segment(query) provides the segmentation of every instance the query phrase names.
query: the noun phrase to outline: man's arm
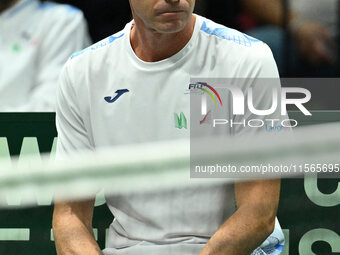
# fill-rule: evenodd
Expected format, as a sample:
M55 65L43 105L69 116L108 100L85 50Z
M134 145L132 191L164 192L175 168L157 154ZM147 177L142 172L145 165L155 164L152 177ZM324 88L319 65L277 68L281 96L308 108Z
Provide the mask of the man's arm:
M53 230L57 252L58 255L98 255L102 254L100 249L95 240L92 227L92 220L94 205L94 198L93 200L78 202L59 202L55 204L53 216Z
M275 224L275 219L278 207L280 187L280 180L268 180L266 181L256 181L244 183L239 183L235 184L235 194L237 206L237 210L218 230L212 237L200 253L198 255L248 255L265 241L266 238L273 232Z

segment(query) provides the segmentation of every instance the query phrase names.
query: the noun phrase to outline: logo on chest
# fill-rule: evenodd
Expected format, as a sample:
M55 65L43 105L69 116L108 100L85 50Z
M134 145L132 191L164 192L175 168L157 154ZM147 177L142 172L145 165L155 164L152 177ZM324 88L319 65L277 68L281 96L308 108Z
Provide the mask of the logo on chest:
M177 113L174 113L174 116L175 128L181 129L183 128L187 129L187 120L183 112L181 112L179 116Z
M122 95L129 92L129 90L127 89L122 89L118 90L114 93L116 93L115 97L111 97L111 96L104 97L104 100L108 103L113 103L119 99Z

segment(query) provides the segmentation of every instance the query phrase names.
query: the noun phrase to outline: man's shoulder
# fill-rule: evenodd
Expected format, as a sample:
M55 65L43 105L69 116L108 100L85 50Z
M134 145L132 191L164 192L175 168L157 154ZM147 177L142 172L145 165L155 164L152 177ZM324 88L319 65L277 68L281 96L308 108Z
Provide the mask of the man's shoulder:
M221 58L224 60L229 59L230 63L241 66L247 75L249 70L256 66L261 68L264 67L273 66L276 68L275 62L271 51L267 44L259 40L239 31L214 22L206 18L200 17L200 32L202 40L207 40L209 43L209 47L213 47L217 53L217 57Z
M95 61L95 59L105 55L104 51L108 50L108 47L113 44L116 43L126 34L124 30L121 30L121 31L109 36L102 40L96 43L95 43L88 47L72 54L69 61L72 62L76 63L76 62L84 60L88 58L91 58L91 60Z
M265 44L261 41L235 29L227 27L223 25L217 23L209 19L203 17L199 17L199 22L201 23L200 32L205 35L210 39L215 38L219 40L227 42L232 45L235 45L240 46L244 48L260 47L264 45Z
M126 33L124 29L123 30L108 37L84 49L79 51L72 54L65 65L65 67L68 71L69 75L78 77L85 72L90 73L98 73L99 70L104 70L107 65L110 59L116 60L121 51L121 43L123 38Z

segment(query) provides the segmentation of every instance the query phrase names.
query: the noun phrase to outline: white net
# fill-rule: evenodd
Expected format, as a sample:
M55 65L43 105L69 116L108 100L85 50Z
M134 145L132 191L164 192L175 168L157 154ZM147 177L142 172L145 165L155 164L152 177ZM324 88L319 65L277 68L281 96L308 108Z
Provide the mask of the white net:
M318 169L307 169L300 170L275 173L263 172L254 176L243 175L241 179L229 178L210 178L194 179L190 178L190 140L182 140L178 141L167 141L145 144L129 145L103 149L95 152L78 152L71 157L55 161L46 156L39 160L35 157L28 156L20 159L20 163L4 161L0 162L1 169L0 176L0 206L7 207L8 196L15 194L24 194L26 205L36 205L36 193L43 199L46 193L46 199L56 192L61 199L84 199L92 196L102 189L109 194L148 191L177 187L183 185L191 185L214 182L224 182L243 181L253 178L297 177L307 172L316 173ZM201 155L200 161L211 160L223 158L228 160L237 166L258 164L262 162L273 165L292 164L298 166L304 164L326 164L330 165L339 163L340 145L339 124L327 124L300 128L295 131L293 136L266 136L252 138L252 142L242 143L235 139L230 139L228 146L216 148L205 155Z

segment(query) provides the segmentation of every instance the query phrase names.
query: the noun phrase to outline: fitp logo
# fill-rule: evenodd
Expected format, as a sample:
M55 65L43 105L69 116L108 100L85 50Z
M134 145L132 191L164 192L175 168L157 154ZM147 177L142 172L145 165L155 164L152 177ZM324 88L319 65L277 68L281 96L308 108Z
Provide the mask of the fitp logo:
M202 104L205 109L207 106L207 96L209 96L213 101L215 105L216 106L220 105L222 108L223 104L223 103L219 94L216 90L216 89L211 86L205 82L198 82L193 84L189 84L189 90L190 94L192 92L202 94ZM202 113L204 116L202 120L200 120L200 124L210 124L211 122L211 110L207 113L203 114L203 111Z
M189 84L189 91L196 90L200 91L203 93L205 93L211 97L215 104L216 105L218 104L216 100L216 97L218 100L220 105L223 106L223 104L220 96L218 92L211 86L204 82L198 82L194 84Z

